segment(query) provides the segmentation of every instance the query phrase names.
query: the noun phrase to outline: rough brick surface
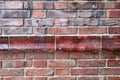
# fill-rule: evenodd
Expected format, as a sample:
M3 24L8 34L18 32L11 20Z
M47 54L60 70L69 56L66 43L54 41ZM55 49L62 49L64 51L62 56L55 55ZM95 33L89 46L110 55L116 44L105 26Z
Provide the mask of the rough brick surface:
M120 0L1 0L0 3L0 80L120 80Z

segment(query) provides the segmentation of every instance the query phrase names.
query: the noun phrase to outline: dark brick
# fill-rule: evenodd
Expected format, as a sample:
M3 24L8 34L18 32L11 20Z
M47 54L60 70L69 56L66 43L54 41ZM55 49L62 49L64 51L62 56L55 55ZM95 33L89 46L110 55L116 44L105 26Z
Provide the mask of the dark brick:
M37 37L33 36L35 37L10 37L10 49L13 50L28 51L40 51L38 50L43 51L53 51L54 49L54 37Z
M30 11L24 10L9 10L5 11L6 10L2 11L2 18L29 18L30 16Z
M85 26L98 25L98 19L94 18L81 18L79 19L73 19L69 20L69 25L72 26Z
M61 37L57 37L57 42L56 40L57 44L57 50L68 51L86 51L95 50L99 50L100 48L100 37L94 36L85 36L77 37L73 36L75 37L71 36L66 37L68 36L63 36Z
M115 26L120 25L120 19L118 18L103 18L99 19L99 25L102 26Z
M102 42L102 46L103 50L120 50L120 36L103 36Z
M93 18L97 18L106 17L106 12L103 10L82 10L77 12L77 17L82 18L83 17L88 18L86 17Z
M9 50L9 48L8 37L0 37L0 49L1 51L5 50Z
M51 26L53 26L53 19L37 19L31 20L33 19L29 19L25 20L25 25L31 27L32 26L36 27L34 26L38 27Z
M120 27L110 27L109 30L109 34L120 34Z

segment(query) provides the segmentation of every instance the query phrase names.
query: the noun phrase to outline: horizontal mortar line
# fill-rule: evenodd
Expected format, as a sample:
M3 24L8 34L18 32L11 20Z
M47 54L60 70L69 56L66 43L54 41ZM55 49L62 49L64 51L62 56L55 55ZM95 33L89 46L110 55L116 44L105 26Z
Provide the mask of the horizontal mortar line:
M28 36L29 38L29 36L36 37L34 36L45 37L43 36L50 37L48 36L52 37L51 36L57 37L62 36L77 36L75 37L80 36L120 36L120 34L88 34L84 35L86 34L82 34L76 35L78 34L72 35L47 35L49 34L45 35L31 35L27 34L25 35L21 35L17 34L19 35L0 35L0 36L4 37L2 36L9 37L17 36L15 37L20 36L24 37Z

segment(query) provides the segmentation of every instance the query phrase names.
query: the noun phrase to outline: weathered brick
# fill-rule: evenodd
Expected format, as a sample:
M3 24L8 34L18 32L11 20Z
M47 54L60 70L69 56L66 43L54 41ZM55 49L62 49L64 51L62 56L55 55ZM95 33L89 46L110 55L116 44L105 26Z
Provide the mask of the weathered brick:
M3 80L32 80L32 77L3 77Z
M76 80L75 77L58 77L52 78L52 77L47 80Z
M56 75L68 75L69 73L69 69L55 69Z
M120 68L101 68L100 70L100 74L103 75L120 75Z
M30 18L30 11L26 10L6 10L2 11L2 18Z
M96 18L81 18L79 19L70 19L69 21L69 25L72 26L93 26L96 25L94 26L98 25L98 19Z
M55 58L58 59L65 59L69 58L69 53L67 52L63 52L59 51L61 52L55 52L54 55L55 53Z
M63 60L59 61L55 60L56 61L49 61L48 66L51 67L59 68L60 67L74 67L75 66L75 62L76 61L72 60L67 61L69 60L61 61Z
M54 6L53 2L49 1L50 2L47 1L45 2L44 3L44 8L47 9L53 9L54 7Z
M22 69L0 69L0 76L23 76L24 74Z
M106 12L103 10L82 10L77 12L77 17L82 18L97 18L106 17Z
M14 60L18 59L16 60L23 59L24 59L24 53L16 53L8 52L10 53L7 52L5 53L0 53L0 60Z
M33 80L47 80L47 77L33 77Z
M72 69L71 71L71 75L97 75L98 73L98 69L96 68L91 68L93 69L89 68L91 69L87 68L85 69Z
M97 59L98 57L98 52L71 52L70 54L70 58L79 59Z
M82 60L78 60L77 62L77 66L80 67L104 67L105 65L105 60L88 60L90 61Z
M120 36L103 36L102 43L103 50L120 50Z
M0 9L22 9L23 7L23 2L21 1L0 1Z
M38 67L36 68L43 67L47 67L47 61L43 60L39 60L41 61L34 61L34 67Z
M33 13L33 17L36 18L46 18L46 11L36 10L34 10Z
M70 10L71 8L73 10L86 9L102 9L104 7L100 5L102 5L102 3L101 2L89 1L88 2L86 1L84 2L69 2L68 6Z
M17 50L20 51L31 51L29 52L34 51L53 51L54 49L54 42L55 38L53 37L46 37L48 36L41 37L33 36L35 37L29 36L31 37L27 37L21 36L23 37L10 37L11 41L10 42L9 49L10 47L11 51Z
M27 69L26 71L26 75L29 76L52 76L54 73L55 72L51 69Z
M114 76L109 76L108 75L107 80L120 80L120 77Z
M73 34L77 34L77 29L75 28L67 28L63 27L65 28L48 28L48 34L60 35L64 35L62 34L66 35Z
M65 11L58 10L54 11L48 11L47 15L49 19L50 18L71 18L76 17L76 12L72 11Z
M44 2L42 1L33 1L33 8L36 9L44 9Z
M67 9L68 7L68 2L55 2L54 5L55 9Z
M120 7L120 2L117 2L113 0L114 1L110 0L112 1L102 2L100 2L104 5L101 6L106 9L119 9Z
M21 19L0 19L0 26L3 27L16 26L16 27L23 26L23 20Z
M100 44L99 40L100 42L100 37L94 36L78 36L80 37L72 36L63 36L61 37L57 37L56 44L57 42L57 50L60 51L58 50L67 51L87 51L96 50L100 49Z
M113 11L108 11L108 17L111 18L120 18L120 11L116 11L112 10Z
M100 19L99 20L99 26L115 26L120 25L120 19L118 18L102 18Z
M107 62L107 66L110 67L120 67L120 60L108 60Z
M109 34L120 34L120 27L109 27L109 31L108 29Z
M9 50L9 48L8 37L0 37L0 49L1 51L8 50Z
M40 52L42 53L33 53L35 54L31 53L26 53L25 55L26 59L34 59L36 60L39 59L37 60L42 59L53 59L54 57L53 53L45 53L47 54Z
M79 28L79 34L107 34L107 28L99 28L93 27L95 28Z
M28 67L32 67L32 61L3 61L3 67L6 68L21 68Z
M54 21L54 25L57 26L67 26L68 24L68 19L57 19Z
M113 59L120 58L120 52L116 50L117 51L102 51L101 55L100 53L100 58L105 59Z
M32 27L30 26L39 27L52 26L53 26L53 19L37 19L31 20L33 19L27 19L26 21L25 19L25 25L27 26L29 26Z
M78 79L76 80L105 80L105 78L103 77L78 77Z
M32 34L32 27L14 27L8 28L10 27L6 27L2 29L2 34L7 35L11 35L15 34L19 35L24 34Z
M33 30L33 34L36 35L46 35L48 32L48 28L42 28L34 27Z

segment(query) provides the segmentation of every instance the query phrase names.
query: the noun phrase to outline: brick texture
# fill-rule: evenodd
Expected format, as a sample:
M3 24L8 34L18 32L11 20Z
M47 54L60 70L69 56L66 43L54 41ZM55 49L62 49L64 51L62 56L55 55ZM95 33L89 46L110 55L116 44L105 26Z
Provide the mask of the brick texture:
M120 80L120 0L0 0L0 80Z

